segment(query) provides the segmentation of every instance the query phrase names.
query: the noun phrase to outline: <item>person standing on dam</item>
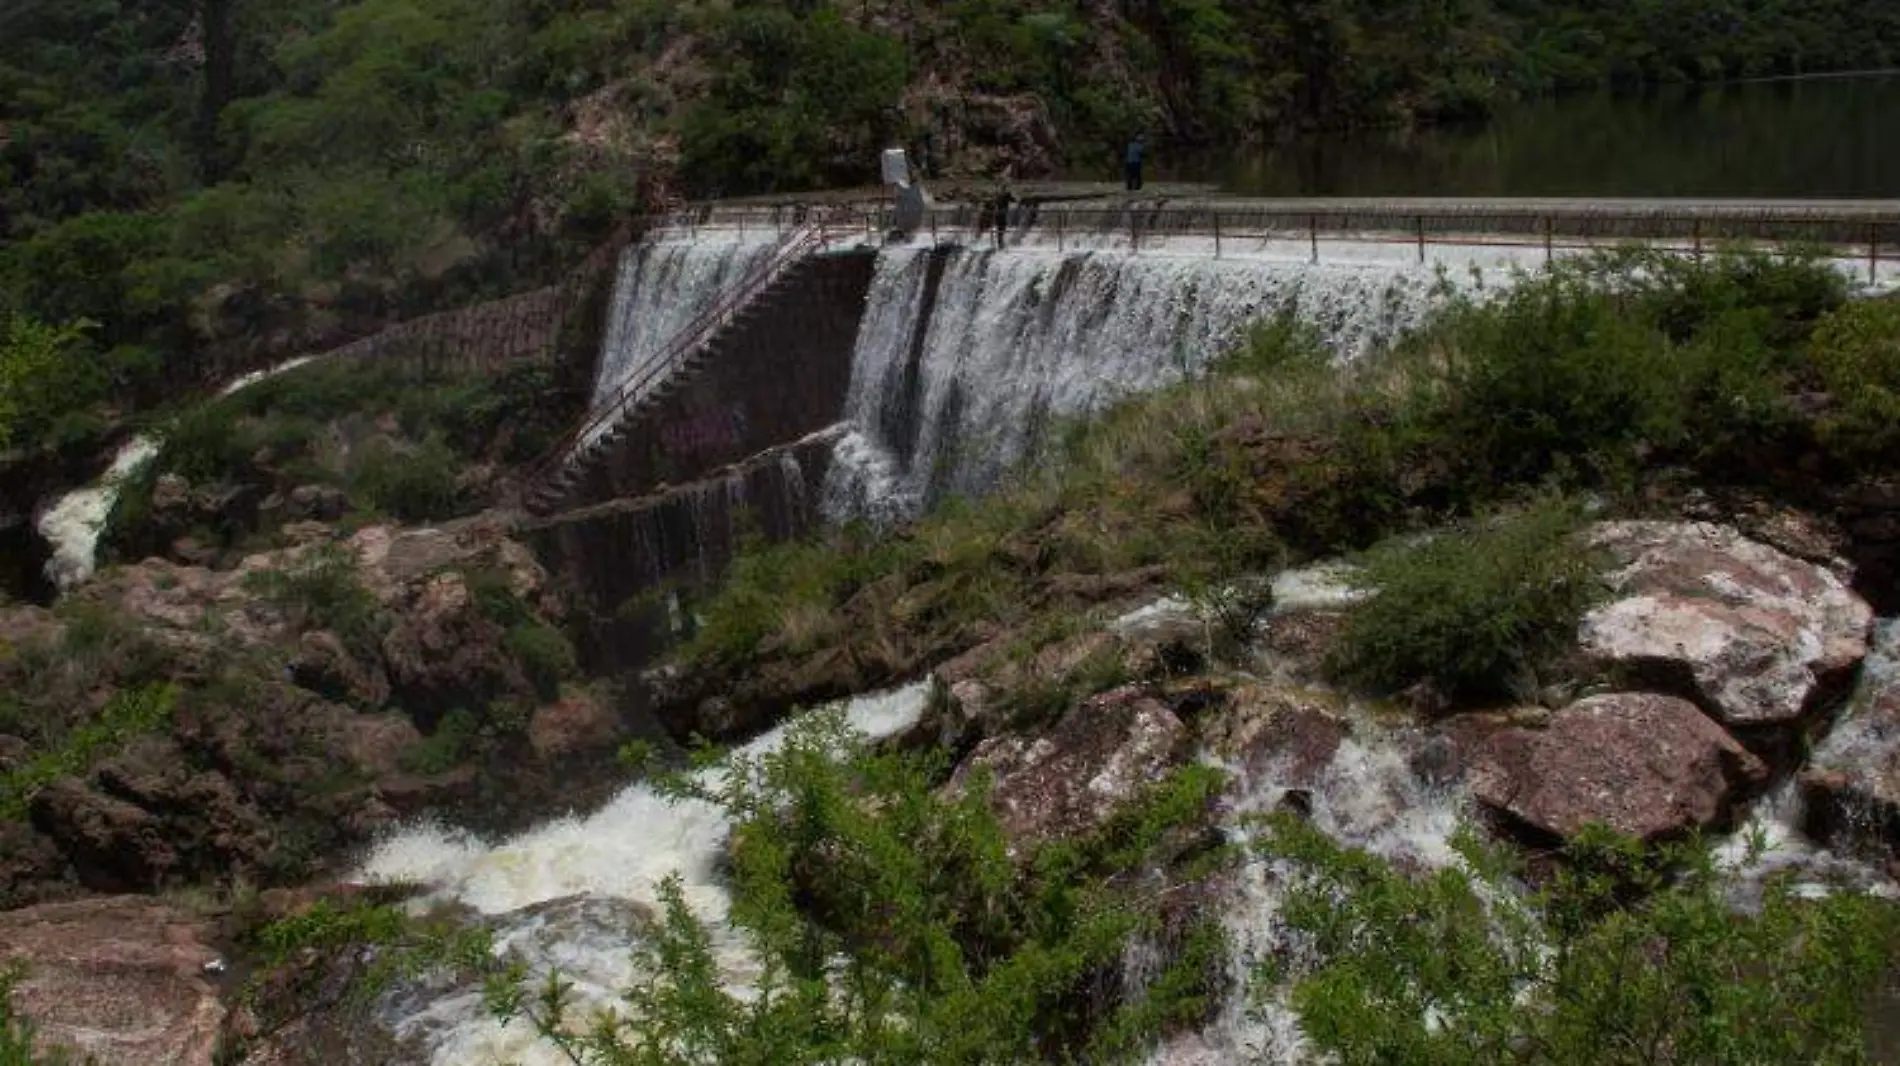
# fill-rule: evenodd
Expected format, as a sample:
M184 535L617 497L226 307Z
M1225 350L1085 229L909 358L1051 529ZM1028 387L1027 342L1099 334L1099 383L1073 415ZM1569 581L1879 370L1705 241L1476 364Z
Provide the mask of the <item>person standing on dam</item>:
M1142 171L1145 152L1145 143L1143 134L1137 133L1130 141L1126 148L1124 158L1126 190L1138 192L1143 186Z

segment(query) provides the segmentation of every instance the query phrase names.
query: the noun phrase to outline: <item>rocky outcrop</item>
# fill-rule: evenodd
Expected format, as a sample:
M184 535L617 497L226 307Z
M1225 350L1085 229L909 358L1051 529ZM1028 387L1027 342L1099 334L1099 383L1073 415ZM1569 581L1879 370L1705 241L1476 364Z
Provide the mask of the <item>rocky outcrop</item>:
M528 739L533 752L542 759L555 759L613 750L622 736L621 726L611 707L590 695L576 694L536 711L528 726Z
M1851 851L1892 857L1900 854L1900 622L1885 622L1878 631L1873 652L1867 659L1858 689L1841 721L1813 750L1811 761L1800 777L1800 788L1806 800L1808 831L1817 838Z
M462 575L446 571L428 578L399 598L394 622L382 643L382 653L397 701L413 713L425 714L431 720L454 708L483 705L512 694L532 698L533 687L503 646L507 631L484 613Z
M1013 847L1022 849L1048 840L1083 835L1103 825L1115 811L1184 760L1190 743L1187 728L1165 705L1135 689L1123 689L1089 699L1056 722L1053 727L1033 735L1013 734L985 739L956 770L949 788L966 788L978 774L988 774L992 783L991 802Z
M1738 797L1766 781L1766 767L1694 705L1673 697L1653 694L1621 693L1588 698L1552 715L1546 729L1508 728L1487 739L1471 776L1471 791L1482 803L1537 831L1568 837L1594 822L1642 839L1658 839L1721 824Z
M208 924L153 899L110 898L32 907L0 913L0 962L25 964L26 976L15 992L15 1007L37 1027L42 1050L67 1049L103 1066L212 1066L226 1011L205 969L219 957L209 945L213 933Z
M1597 526L1590 539L1619 565L1610 577L1614 598L1587 613L1578 631L1582 650L1602 665L1687 695L1731 727L1783 726L1794 723L1837 694L1866 651L1872 610L1832 572L1744 538L1730 527L1698 523L1620 522Z

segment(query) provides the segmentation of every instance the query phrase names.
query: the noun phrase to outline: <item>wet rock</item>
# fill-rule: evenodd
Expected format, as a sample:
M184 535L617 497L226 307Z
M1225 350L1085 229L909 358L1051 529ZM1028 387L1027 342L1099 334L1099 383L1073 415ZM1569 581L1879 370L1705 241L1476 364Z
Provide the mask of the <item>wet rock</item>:
M1807 830L1814 837L1851 852L1900 855L1900 622L1882 622L1850 706L1830 733L1815 746L1809 766L1801 773L1800 786L1807 803Z
M1672 696L1637 693L1620 693L1588 698L1552 715L1548 727L1538 730L1511 728L1494 733L1485 743L1470 778L1473 794L1483 803L1538 831L1568 837L1594 822L1642 839L1657 839L1722 824L1740 793L1764 783L1765 766L1691 703Z
M1119 808L1184 760L1190 742L1186 727L1162 704L1136 690L1124 689L1094 697L1062 717L1052 728L1029 735L1014 734L985 739L959 766L949 787L964 788L979 771L992 775L992 804L1013 847L1020 849L1057 838L1083 834L1100 827Z
M528 733L530 744L536 755L545 760L610 750L616 746L621 734L619 723L613 709L590 695L581 694L570 696L536 711L529 724Z
M1872 611L1832 572L1752 541L1726 526L1654 522L1619 522L1597 526L1591 539L1621 566L1610 577L1615 597L1587 614L1578 630L1582 650L1602 665L1641 676L1692 697L1733 727L1789 725L1835 695L1864 655Z
M226 1012L215 985L205 976L205 967L220 956L208 944L214 934L208 923L148 898L111 898L35 906L0 914L0 961L25 963L28 974L15 991L15 1006L38 1027L42 1048L68 1048L103 1066L211 1066Z
M1233 691L1228 708L1212 718L1206 730L1206 743L1226 759L1238 765L1249 779L1271 781L1283 787L1311 788L1317 781L1350 731L1340 712L1343 704L1334 692L1297 686L1249 684Z

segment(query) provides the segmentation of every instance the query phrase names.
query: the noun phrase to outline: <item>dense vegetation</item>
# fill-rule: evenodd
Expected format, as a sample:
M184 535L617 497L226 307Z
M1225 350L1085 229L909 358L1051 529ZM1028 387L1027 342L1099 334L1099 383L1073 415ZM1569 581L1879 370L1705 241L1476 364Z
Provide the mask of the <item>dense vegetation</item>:
M1135 2L1111 11L1077 3L998 0L677 4L638 0L170 0L147 4L32 2L9 9L0 30L0 312L11 352L55 338L87 372L53 390L21 355L0 357L0 438L34 450L70 444L74 416L110 399L142 404L271 351L317 348L403 315L526 287L604 237L610 220L673 190L702 194L863 182L872 150L894 140L913 145L935 170L1112 166L1115 145L1138 127L1187 145L1263 140L1308 127L1405 124L1481 114L1514 97L1564 88L1884 65L1900 50L1900 16L1879 5L1750 0L1604 5L1525 0L1381 3L1353 0Z
M1900 912L1890 902L1849 892L1802 899L1783 877L1770 880L1756 905L1737 911L1738 878L1693 842L1649 848L1592 829L1567 845L1564 865L1540 888L1522 891L1522 864L1467 833L1460 844L1465 864L1421 875L1337 844L1304 823L1280 817L1263 848L1296 873L1281 915L1316 962L1296 973L1291 951L1266 963L1259 977L1270 994L1287 993L1309 1039L1343 1066L1680 1066L1749 1063L1859 1064L1869 1061L1865 1024L1900 946Z

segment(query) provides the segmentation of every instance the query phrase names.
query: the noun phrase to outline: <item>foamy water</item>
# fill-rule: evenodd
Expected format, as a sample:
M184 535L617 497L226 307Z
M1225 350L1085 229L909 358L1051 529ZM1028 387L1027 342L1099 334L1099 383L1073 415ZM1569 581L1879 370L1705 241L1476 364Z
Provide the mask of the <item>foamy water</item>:
M498 952L517 953L538 974L557 967L573 984L579 1018L617 1003L617 993L635 976L631 962L641 914L658 907L661 881L678 874L687 905L710 926L722 974L734 988L743 988L757 973L745 943L725 924L731 897L716 868L731 826L717 806L696 800L669 801L644 784L634 784L592 814L557 819L510 840L490 844L453 828L416 826L379 845L361 866L358 880L425 884L431 889L419 905L462 903L496 920ZM503 1025L485 1013L478 992L462 989L421 1005L393 1022L398 1036L419 1038L430 1050L432 1066L571 1066L558 1051L538 1038L524 1021ZM923 712L929 687L921 684L848 701L842 706L850 728L873 739L891 736L915 724ZM788 737L783 725L737 750L753 758L779 749ZM715 786L724 771L716 767L699 772L702 783Z

